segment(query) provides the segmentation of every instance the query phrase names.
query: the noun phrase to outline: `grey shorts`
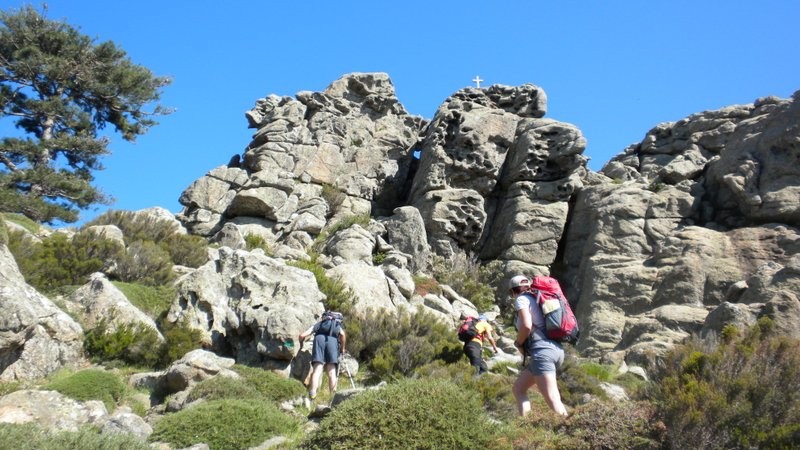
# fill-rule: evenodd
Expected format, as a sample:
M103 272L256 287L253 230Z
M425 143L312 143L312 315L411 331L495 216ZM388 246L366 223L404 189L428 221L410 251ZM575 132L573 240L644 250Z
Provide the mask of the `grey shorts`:
M312 362L327 363L337 364L339 357L339 345L337 336L317 335L314 339L312 354Z
M563 349L554 347L543 347L532 349L529 359L528 368L532 373L534 375L542 375L548 373L555 373L559 367L563 364L564 358L564 353Z

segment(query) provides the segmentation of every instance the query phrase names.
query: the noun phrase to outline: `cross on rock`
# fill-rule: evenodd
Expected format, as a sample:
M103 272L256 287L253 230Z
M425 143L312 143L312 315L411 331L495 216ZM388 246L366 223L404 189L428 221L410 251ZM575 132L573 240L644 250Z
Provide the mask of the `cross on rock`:
M478 76L471 80L476 83L476 87L479 88L480 88L480 83L486 80L483 80Z

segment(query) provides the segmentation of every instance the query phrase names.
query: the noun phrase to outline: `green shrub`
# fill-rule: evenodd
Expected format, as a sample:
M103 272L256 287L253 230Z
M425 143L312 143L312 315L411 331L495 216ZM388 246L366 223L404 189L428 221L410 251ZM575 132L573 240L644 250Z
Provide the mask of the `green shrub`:
M575 408L569 418L565 420L552 412L544 402L533 402L530 415L515 422L515 430L511 435L513 449L563 449L567 448L581 450L608 449L627 449L658 450L666 448L665 425L658 420L656 408L649 402L614 402L596 401ZM699 448L693 445L686 448Z
M113 283L125 296L130 302L140 310L155 320L168 310L176 296L176 289L173 285L152 286L136 283L129 283L117 281Z
M172 270L172 261L168 253L152 241L136 241L129 245L126 252L119 259L114 274L122 281L139 283L154 286L169 284L175 276Z
M504 373L504 367L494 366L491 370L492 374L479 377L474 377L475 369L469 363L467 359L463 357L454 363L447 363L441 360L434 361L415 370L413 377L423 379L432 380L436 379L448 381L462 388L475 392L479 397L485 411L494 419L504 421L510 421L517 417L516 403L511 388L516 378L516 374Z
M0 397L1 397L21 389L21 384L18 382L0 382Z
M8 230L5 221L0 218L0 244L8 244L9 240Z
M320 424L319 429L310 435L300 446L305 449L395 449L399 448L416 449L462 449L487 447L498 435L501 430L484 415L477 395L445 381L437 380L432 381L407 379L380 389L366 391L336 408Z
M310 260L299 260L287 262L288 264L309 271L314 275L320 291L326 295L324 303L326 309L340 311L344 313L349 311L352 306L355 302L353 292L340 280L328 277L324 267L319 263L317 254L312 254Z
M171 234L162 241L156 243L169 254L173 264L180 265L192 268L197 268L204 264L208 261L208 243L205 238L196 235L184 234Z
M162 344L159 339L156 330L145 326L120 325L111 331L107 322L101 321L96 327L85 332L84 341L84 349L92 359L99 361L106 361L119 360L129 364L150 367L155 367L161 359L161 348Z
M316 237L311 247L316 252L321 252L325 244L329 237L334 235L339 231L349 228L354 225L359 225L365 228L369 225L371 218L368 214L361 214L344 217L331 225Z
M262 249L268 256L274 253L268 241L262 236L255 234L249 233L244 236L244 240L248 250L251 251L258 248Z
M298 433L299 423L279 410L277 406L270 403L256 400L242 400L226 399L208 401L178 412L166 415L155 424L154 431L150 437L150 441L161 441L170 443L173 448L184 448L200 443L206 443L213 450L238 450L255 446L274 436Z
M203 347L203 335L201 331L190 327L183 322L171 323L161 320L160 323L162 335L165 339L165 343L161 349L159 366L164 367L179 359L192 350Z
M91 273L100 271L117 259L124 250L117 242L105 239L100 239L90 233L77 233L71 239L62 233L55 233L38 243L31 239L26 239L23 232L11 232L9 248L27 282L42 292L51 292L62 286L84 284Z
M483 265L476 257L463 252L458 252L449 258L434 257L433 274L439 283L449 285L462 296L468 299L480 311L490 310L495 302L495 290L492 286L498 284L503 277L500 261L495 260Z
M110 210L90 221L84 227L99 225L116 225L123 233L126 244L130 244L137 241L142 241L161 242L178 232L178 228L175 222L167 220L160 219L130 211Z
M261 400L261 395L255 388L251 386L243 379L239 379L223 376L215 376L204 380L194 386L188 396L187 400L194 401L201 399L209 401L213 400L236 399Z
M328 210L328 217L331 217L340 207L347 197L347 196L340 188L326 183L322 185L321 197L325 200L329 207Z
M0 213L0 217L3 219L21 226L22 227L32 234L36 234L40 231L42 227L40 224L21 214L15 213Z
M30 423L21 425L0 423L0 443L13 443L13 450L61 450L66 449L99 450L117 449L122 450L152 450L150 446L133 435L125 433L115 433L101 434L97 428L89 426L82 427L77 431L68 431L54 432Z
M69 397L79 401L96 400L102 401L110 412L122 398L126 391L126 386L117 375L106 371L94 369L88 369L72 373L65 372L56 376L54 380L42 388L57 391Z
M420 276L414 275L413 280L415 284L415 294L423 297L431 293L438 295L442 293L442 289L438 282L433 278L425 276Z
M173 221L154 218L128 211L110 210L86 224L85 227L96 225L113 225L118 227L123 233L125 241L129 247L136 242L153 243L169 255L169 260L173 264L196 268L207 262L208 258L207 250L208 244L206 240L199 236L180 233L179 228ZM132 277L125 277L127 281L132 281Z
M273 401L279 402L297 397L306 393L306 388L299 380L283 377L270 371L265 370L242 365L234 365L233 370L240 374L246 381L251 386L264 397Z
M352 354L358 355L358 359L367 362L367 367L379 378L411 375L416 368L437 359L452 363L462 358L462 345L457 339L454 331L421 308L414 312L400 311L395 314L390 314L383 310L366 312L358 330L348 329L348 348Z
M667 360L666 368L654 392L655 400L662 406L669 432L670 443L673 448L798 448L800 442L800 339L773 333L771 320L763 317L756 325L741 334L728 332L720 345L712 351L703 350L703 342L691 341L675 349Z

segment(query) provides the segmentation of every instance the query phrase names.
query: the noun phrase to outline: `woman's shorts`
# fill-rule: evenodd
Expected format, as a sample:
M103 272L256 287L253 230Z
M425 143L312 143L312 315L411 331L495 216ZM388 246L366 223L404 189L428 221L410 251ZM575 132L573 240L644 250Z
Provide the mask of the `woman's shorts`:
M528 368L534 375L542 375L548 373L555 373L559 367L563 364L564 358L564 353L563 349L547 347L533 349Z

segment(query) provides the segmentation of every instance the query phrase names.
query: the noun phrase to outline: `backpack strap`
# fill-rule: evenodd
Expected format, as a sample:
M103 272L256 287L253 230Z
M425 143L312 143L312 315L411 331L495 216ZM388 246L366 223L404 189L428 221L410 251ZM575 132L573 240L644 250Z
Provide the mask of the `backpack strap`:
M528 339L535 341L544 340L548 339L544 329L538 328L534 319L537 316L536 311L540 317L544 320L544 314L541 308L542 296L542 292L538 290L534 290L522 295L528 295L531 301L529 307L531 318L531 332Z

